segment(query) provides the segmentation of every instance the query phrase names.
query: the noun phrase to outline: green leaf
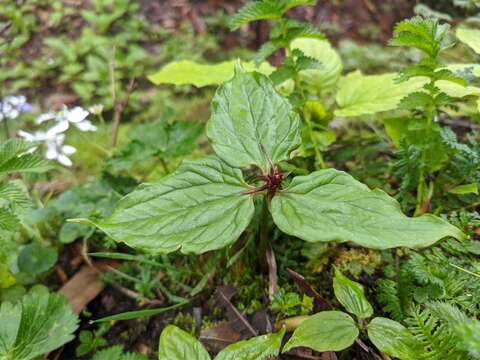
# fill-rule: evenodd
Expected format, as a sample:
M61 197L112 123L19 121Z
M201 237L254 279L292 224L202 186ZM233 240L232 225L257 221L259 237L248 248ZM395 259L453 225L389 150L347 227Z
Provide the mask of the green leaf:
M322 40L307 38L296 38L291 45L292 49L299 49L307 56L315 59L319 61L321 65L318 69L304 70L300 72L300 79L315 93L319 93L326 91L333 90L340 78L343 67L342 61L338 53L331 45L328 40Z
M279 355L283 337L285 333L285 328L280 331L272 334L258 336L250 339L238 342L228 346L219 353L215 358L215 360L249 360L253 359L258 360L270 359Z
M188 333L173 325L168 325L161 333L159 345L159 353L158 360L210 360L210 357L208 353L200 342Z
M468 194L474 194L479 195L478 186L475 182L470 184L465 184L457 186L453 188L448 191L450 193L461 195Z
M390 356L396 357L402 360L417 360L423 352L421 343L417 341L407 328L395 321L385 318L377 317L370 322L367 329L369 338L376 347L383 353Z
M101 351L95 354L92 360L148 360L148 358L143 355L136 353L123 353L123 350L121 346L117 345Z
M373 308L365 297L364 290L362 285L347 278L337 269L335 271L335 276L333 282L334 293L339 302L344 306L347 311L354 314L360 319L364 319L373 315Z
M73 339L73 333L78 328L77 319L64 297L60 295L41 292L36 292L23 297L21 304L14 305L8 302L2 303L0 307L0 348L0 359L30 360L52 351Z
M380 75L364 75L358 72L354 72L347 75L339 81L339 89L336 96L336 100L338 108L335 112L335 116L349 117L353 117L397 109L402 99L409 94L419 90L426 84L427 80L424 78L418 77L399 83L395 81L398 75L393 73L389 73Z
M200 88L205 86L221 84L231 79L234 75L234 67L238 60L232 60L214 64L201 64L188 60L182 60L169 63L156 73L147 77L156 85L164 84L183 85L190 84ZM246 71L257 71L269 75L274 69L271 65L265 62L256 67L253 62L243 62L242 64Z
M393 38L391 39L390 44L394 46L412 47L422 51L430 57L435 58L439 55L437 54L446 47L443 46L443 42L450 28L448 24L439 24L437 19L429 18L424 18L420 16L416 16L412 18L402 21L395 26Z
M58 254L55 248L48 247L42 246L36 243L32 243L27 245L22 248L18 257L17 262L20 271L25 272L31 274L38 275L43 273L51 269L55 264L58 258Z
M146 184L129 194L118 202L111 216L96 225L115 240L123 242L134 248L153 253L165 253L180 249L185 253L200 253L224 247L234 242L248 225L253 215L254 207L252 197L244 194L249 188L242 178L241 170L231 168L216 157L212 156L198 161L185 161L175 172L156 183Z
M379 189L371 190L365 185L359 182L347 173L333 169L319 170L307 176L299 176L294 178L289 186L273 198L271 205L271 210L274 222L285 233L296 236L310 242L337 241L352 241L367 248L385 249L402 246L410 248L419 248L428 246L445 237L450 236L460 239L466 238L460 230L441 219L429 214L413 218L406 217L401 211L398 202Z
M456 35L459 40L467 45L472 49L478 54L480 54L480 30L476 29L466 28L461 27L456 30Z
M265 76L258 73L246 73L238 70L234 78L220 87L212 101L212 114L207 126L207 135L217 155L233 167L243 167L249 165L256 165L267 173L270 166L265 154L275 163L288 159L291 152L300 145L299 118L288 101L277 93L271 81Z
M239 10L230 21L230 27L232 31L237 29L243 25L254 21L278 18L280 18L283 13L294 7L304 5L314 5L316 1L314 0L259 0L257 1L251 1Z
M333 351L340 351L351 346L359 335L359 331L352 318L346 313L338 311L323 311L312 316L301 324L294 332L292 336L285 345L282 352L286 352L291 349L297 347L308 347L318 352Z
M33 154L25 154L28 150L35 146L35 144L21 139L11 139L0 145L0 174L7 174L15 172L45 172L51 168L49 162Z

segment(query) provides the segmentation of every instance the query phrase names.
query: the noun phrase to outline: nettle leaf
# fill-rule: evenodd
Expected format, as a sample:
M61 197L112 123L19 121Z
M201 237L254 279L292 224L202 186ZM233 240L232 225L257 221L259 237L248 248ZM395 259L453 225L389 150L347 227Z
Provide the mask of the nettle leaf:
M359 72L353 72L342 78L339 82L339 89L336 96L336 101L339 107L335 111L335 116L350 117L355 117L368 114L372 114L396 109L404 97L419 90L426 84L428 80L420 77L416 77L400 83L395 81L398 75L394 73L390 73L379 75L364 75Z
M199 88L212 85L219 85L231 79L234 75L234 70L237 60L232 60L214 64L201 64L188 60L182 60L169 63L156 73L147 77L156 85L164 84L183 85L193 85ZM241 62L246 71L256 71L268 75L275 70L271 65L266 62L261 63L257 68L253 62Z
M458 28L456 31L456 35L459 40L467 45L472 49L478 54L480 54L480 30L476 29L466 28Z
M200 253L224 247L235 241L249 224L254 212L254 205L251 197L243 194L251 188L243 181L241 170L230 167L215 156L195 161L184 161L175 172L156 183L146 184L126 196L118 202L111 216L95 225L117 241L123 242L134 248L154 253L165 253L180 249L185 253Z
M429 56L435 58L444 47L443 44L444 39L451 27L447 24L439 24L437 19L429 18L424 18L420 16L416 16L412 18L402 21L395 26L393 37L390 42L391 45L396 46L412 47L421 50Z
M291 48L300 50L307 56L316 59L322 65L317 69L305 70L300 72L300 79L310 88L317 93L330 90L334 88L340 78L343 67L342 61L338 53L331 45L328 40L322 40L306 38L296 38L291 44Z
M25 360L34 359L41 355L52 351L73 339L73 334L77 327L77 316L73 314L70 306L62 295L50 294L46 292L36 292L24 296L20 304L15 305L8 302L2 303L0 307L0 348L0 359Z
M253 359L258 360L270 359L279 355L283 337L285 333L285 329L283 327L282 330L276 333L258 336L250 339L238 342L228 346L219 353L215 358L215 360L249 360Z
M418 360L423 353L422 344L418 341L415 338L409 330L398 322L385 318L377 317L370 322L367 329L369 338L376 347L383 353L390 356L396 357L403 360Z
M270 167L266 154L274 164L288 159L291 152L300 145L299 118L288 101L277 93L271 81L265 76L258 73L245 73L239 69L233 79L220 87L212 101L212 114L207 126L207 135L217 155L230 165L234 167L242 167L250 165L256 165L266 173Z
M287 11L292 8L303 5L315 5L316 0L259 0L257 1L252 1L248 3L238 11L230 21L230 27L232 31L237 29L243 25L254 21L270 19L279 18Z
M362 285L347 278L337 269L335 271L335 276L333 282L334 293L339 302L344 306L347 311L354 314L360 319L364 319L373 315L373 308L365 297L364 290Z
M307 319L295 330L292 336L285 345L282 352L286 352L291 349L297 347L308 347L318 352L333 351L340 351L351 346L359 335L359 331L353 319L346 313L338 311L325 311L316 314Z
M159 353L158 360L210 360L209 354L200 342L190 334L173 325L168 325L161 333L159 345Z
M379 249L385 249L402 246L410 248L416 248L428 246L445 237L450 236L460 239L466 238L464 234L457 228L437 217L429 214L413 218L409 218L402 213L398 202L379 189L371 190L365 185L359 182L347 173L333 169L319 170L307 176L299 176L293 179L290 185L274 197L271 204L271 211L275 224L284 232L310 242L337 241L352 241L362 246Z

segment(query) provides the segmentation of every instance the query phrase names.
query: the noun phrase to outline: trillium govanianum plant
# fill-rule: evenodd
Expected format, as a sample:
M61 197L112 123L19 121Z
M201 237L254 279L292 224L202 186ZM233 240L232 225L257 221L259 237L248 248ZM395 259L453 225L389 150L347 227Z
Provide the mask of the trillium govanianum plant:
M402 246L412 248L429 246L444 237L451 236L460 239L465 236L460 230L432 214L411 218L402 214L398 202L379 189L372 190L346 173L332 169L319 170L306 176L297 176L290 180L289 176L279 171L278 163L289 159L291 154L300 144L300 118L287 99L278 94L270 80L259 72L247 73L238 67L233 78L219 87L212 103L212 114L207 127L207 135L216 154L197 161L184 161L175 172L152 184L145 184L122 199L108 218L92 223L117 241L121 241L134 248L151 253L168 253L179 249L184 253L200 253L225 247L236 241L249 224L254 214L254 197L263 196L275 223L281 231L310 242L351 241L369 248L384 249ZM259 174L250 183L244 180L242 170L251 166L257 167Z

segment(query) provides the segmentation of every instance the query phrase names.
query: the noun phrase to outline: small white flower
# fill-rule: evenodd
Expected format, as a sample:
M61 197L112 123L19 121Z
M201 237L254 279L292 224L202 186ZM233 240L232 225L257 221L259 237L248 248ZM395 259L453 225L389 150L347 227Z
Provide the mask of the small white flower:
M68 109L65 105L62 110L56 113L50 112L41 115L36 119L36 123L40 124L46 121L55 120L58 124L58 129L64 129L60 132L66 131L69 127L71 123L81 131L96 131L98 128L85 118L88 118L89 112L78 106L71 109Z

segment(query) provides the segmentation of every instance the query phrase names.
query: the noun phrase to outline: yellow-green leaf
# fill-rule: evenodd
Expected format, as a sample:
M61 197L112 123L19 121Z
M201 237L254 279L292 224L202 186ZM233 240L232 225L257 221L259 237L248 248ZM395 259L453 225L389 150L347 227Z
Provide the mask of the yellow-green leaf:
M457 38L464 43L474 50L477 54L480 54L480 30L476 29L466 28L462 27L457 29L456 34Z

